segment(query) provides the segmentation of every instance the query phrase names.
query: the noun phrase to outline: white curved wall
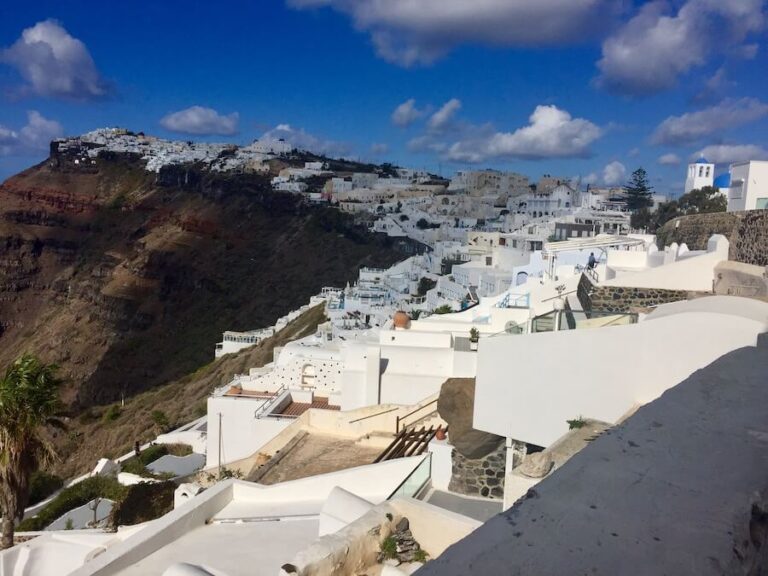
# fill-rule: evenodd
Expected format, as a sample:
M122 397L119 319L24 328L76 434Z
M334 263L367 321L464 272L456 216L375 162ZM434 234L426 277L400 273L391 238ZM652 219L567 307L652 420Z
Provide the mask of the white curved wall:
M755 345L758 334L767 330L768 304L761 304L763 313L754 319L702 310L670 314L632 325L605 328L489 338L480 341L474 414L474 428L542 446L548 446L568 430L567 420L583 416L613 423L635 405L649 402L693 373L726 353L741 347Z

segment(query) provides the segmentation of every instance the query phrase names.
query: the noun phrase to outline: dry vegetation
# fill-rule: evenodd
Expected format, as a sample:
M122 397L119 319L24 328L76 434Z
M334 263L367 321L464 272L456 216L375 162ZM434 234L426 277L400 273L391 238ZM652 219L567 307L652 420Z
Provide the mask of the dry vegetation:
M311 309L291 323L277 335L239 353L227 355L182 378L126 400L124 408L114 404L106 407L92 408L68 423L68 432L58 434L57 443L62 458L53 470L62 477L72 477L90 470L101 456L116 457L129 452L136 441L145 442L151 440L161 431L152 416L152 412L160 410L168 416L172 428L205 414L206 400L213 389L226 383L236 374L247 372L249 368L262 366L272 361L274 348L281 346L290 341L313 333L320 322L324 321L323 306L318 306ZM119 414L113 419L109 419L108 413L114 415L119 407Z

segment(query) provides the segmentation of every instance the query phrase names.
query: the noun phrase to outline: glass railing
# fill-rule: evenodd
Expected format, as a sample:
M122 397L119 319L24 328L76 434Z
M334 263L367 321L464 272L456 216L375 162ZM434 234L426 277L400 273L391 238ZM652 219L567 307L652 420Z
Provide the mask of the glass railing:
M562 311L560 320L559 331L567 330L596 328L634 324L638 322L638 314L634 313L616 313L594 312L586 313L582 311Z
M530 330L525 323L517 324L511 321L503 332L496 333L491 337L520 334L588 329L635 324L638 322L638 313L617 313L595 312L586 313L582 311L561 310L563 311L553 311L536 317L530 320Z
M392 499L398 496L416 498L431 478L431 453L428 453L422 461L408 476L389 497L388 499Z

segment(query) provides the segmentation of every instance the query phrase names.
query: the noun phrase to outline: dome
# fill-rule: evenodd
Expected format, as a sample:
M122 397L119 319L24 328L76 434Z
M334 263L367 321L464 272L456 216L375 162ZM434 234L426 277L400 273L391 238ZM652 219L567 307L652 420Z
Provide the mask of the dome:
M719 188L729 188L731 181L731 176L729 171L718 176L714 179L713 186Z
M396 329L405 329L409 328L411 320L407 313L403 311L397 311L393 317L393 324Z
M711 164L702 156L700 156L698 160L697 159L696 164Z

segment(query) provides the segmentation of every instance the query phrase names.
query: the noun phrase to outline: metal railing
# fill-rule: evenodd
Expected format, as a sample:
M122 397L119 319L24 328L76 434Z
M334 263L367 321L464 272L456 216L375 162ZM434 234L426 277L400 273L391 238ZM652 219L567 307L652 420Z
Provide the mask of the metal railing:
M407 418L419 412L425 408L429 406L438 402L438 397L428 403L421 406L408 413L403 416L397 416L396 421L396 429L395 434L398 434L400 431L400 424ZM436 411L436 407L433 411L423 415L422 417L424 417L431 413ZM418 419L414 420L417 421Z
M265 411L272 407L278 400L281 396L285 389L285 385L281 385L275 392L273 397L260 406L255 412L255 418L262 418Z
M379 416L398 410L399 410L399 407L396 407L377 413L365 416L349 421L348 424L350 424Z

